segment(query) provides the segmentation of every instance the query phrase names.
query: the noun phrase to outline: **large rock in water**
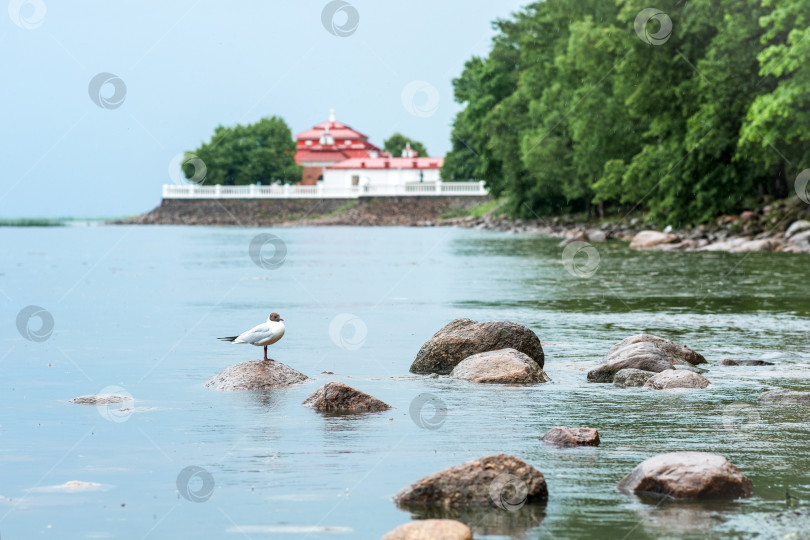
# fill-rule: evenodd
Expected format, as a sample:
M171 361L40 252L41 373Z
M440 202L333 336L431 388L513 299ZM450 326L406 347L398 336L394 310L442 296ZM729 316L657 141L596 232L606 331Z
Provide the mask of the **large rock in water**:
M466 380L478 383L524 384L549 382L550 378L546 374L530 357L514 349L508 348L495 351L484 352L467 357L457 365L450 374L451 378Z
M344 413L375 412L390 409L391 406L374 397L357 390L345 384L338 382L329 382L309 395L303 403L306 407L310 407L320 412Z
M280 362L259 360L255 361L242 362L229 367L207 381L204 386L212 389L228 391L241 390L267 390L285 387L308 380L307 376Z
M593 428L583 427L571 428L563 426L557 426L548 431L542 438L544 442L557 446L565 447L588 446L598 446L600 441L597 429Z
M662 454L649 458L638 465L616 485L618 489L625 492L642 493L667 496L678 499L710 499L748 497L753 493L753 487L751 481L723 456L709 453L688 451Z
M810 392L793 391L781 389L763 392L758 399L759 403L764 404L810 404Z
M658 373L672 368L677 365L692 366L707 362L703 356L686 346L660 337L648 334L639 334L627 338L611 347L605 358L605 364L589 372L587 376L588 381L604 383L613 382L615 374L620 370L630 368Z
M404 524L385 534L381 540L473 540L473 535L472 530L465 524L455 520L447 519L425 519Z
M702 389L708 387L711 382L701 374L686 370L669 370L657 374L652 377L644 384L644 388L658 390L681 388L695 388Z
M394 499L397 504L403 506L475 507L514 508L520 505L540 502L544 502L549 498L545 478L541 472L516 457L499 454L470 461L433 474L418 481L399 492Z
M695 365L707 363L706 359L700 354L685 345L657 336L649 334L638 334L629 337L612 346L605 358L606 363L642 356L653 356L657 358L662 358L673 364L690 365Z
M505 321L478 322L467 319L455 319L440 330L422 346L410 368L411 373L424 374L436 373L441 374L449 374L457 364L466 358L479 353L509 348L514 349L525 354L535 361L541 369L544 365L544 354L540 340L534 332L525 326L516 323Z

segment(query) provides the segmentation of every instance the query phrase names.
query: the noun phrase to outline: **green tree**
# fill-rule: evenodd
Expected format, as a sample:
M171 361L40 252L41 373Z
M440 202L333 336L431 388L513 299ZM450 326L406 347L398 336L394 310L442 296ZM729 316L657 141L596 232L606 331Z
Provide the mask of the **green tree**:
M452 148L445 158L443 178L483 178L492 193L506 200L505 209L515 216L526 217L591 209L591 202L615 211L641 208L656 223L683 226L744 209L761 194L787 195L786 179L810 165L810 94L810 1L794 0L660 0L652 11L644 0L547 0L529 5L508 19L495 22L497 31L489 55L470 59L454 83L455 100L464 106L453 121Z
M407 137L398 132L396 132L383 142L383 149L391 154L392 157L401 157L402 152L408 142L410 144L411 149L418 153L418 157L430 157L424 145L420 142Z
M211 139L192 152L187 152L183 167L183 172L188 180L197 173L193 156L203 161L207 170L205 178L202 182L207 185L214 184L243 185L260 183L266 185L273 183L295 183L301 181L302 169L295 161L296 145L289 127L284 120L277 116L273 116L248 125L236 125L232 127L217 126Z
M794 0L765 0L761 3L770 9L760 17L759 21L764 30L761 40L762 47L758 55L760 67L758 85L769 89L756 97L749 109L741 131L738 158L742 160L751 159L767 169L768 178L764 189L774 195L783 197L790 193L787 183L799 172L810 166L810 131L807 127L810 123L810 19L810 2Z

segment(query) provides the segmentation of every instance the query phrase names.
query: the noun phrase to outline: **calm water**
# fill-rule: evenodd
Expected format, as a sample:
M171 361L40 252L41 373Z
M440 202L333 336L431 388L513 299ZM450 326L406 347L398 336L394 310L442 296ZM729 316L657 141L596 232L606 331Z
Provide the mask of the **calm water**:
M805 411L757 407L758 393L776 387L807 389L809 300L806 255L632 252L622 243L599 244L600 266L592 278L575 278L564 269L557 240L484 231L401 228L308 228L267 230L187 227L0 228L0 300L2 307L0 342L0 533L3 538L375 538L413 517L390 501L397 491L425 475L477 457L503 452L517 455L545 473L551 495L547 507L460 515L484 538L560 538L751 537L768 531L767 518L786 509L785 492L810 501L810 432ZM529 325L546 343L546 370L554 382L527 388L475 385L408 374L408 368L421 344L449 320L462 316L480 320L507 319ZM710 368L711 387L704 391L652 392L585 383L585 375L614 342L643 331L683 341L716 363L723 357L772 360L776 367ZM723 505L655 504L616 492L615 483L639 462L655 453L688 449L723 453L754 481L755 497ZM262 322L271 310L284 316L288 333L273 350L273 357L313 377L309 383L270 393L220 393L203 388L206 379L235 362L260 358L261 349L216 341ZM329 380L341 380L396 407L389 412L358 416L322 416L300 405L309 393ZM547 447L538 438L555 425L598 427L603 442L599 448L564 450ZM277 270L260 269L247 254L250 241L260 232L274 232L286 243L287 257ZM42 343L24 340L16 329L17 313L28 304L44 307L54 318L54 333ZM117 386L136 397L135 411L74 405L66 400ZM422 428L409 413L413 400L430 393L447 412L437 429ZM195 503L178 494L177 475L189 465L205 469L188 484L192 493L203 493L213 480L211 498ZM93 489L69 491L55 487L73 480L101 484ZM333 321L345 313L356 316L340 330ZM426 405L423 417L430 420L436 410Z

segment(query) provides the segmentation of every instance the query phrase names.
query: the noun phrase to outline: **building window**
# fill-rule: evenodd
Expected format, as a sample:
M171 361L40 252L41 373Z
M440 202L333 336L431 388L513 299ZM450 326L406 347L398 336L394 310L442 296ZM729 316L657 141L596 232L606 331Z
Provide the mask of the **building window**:
M313 144L312 140L306 140L305 143L307 146L311 146Z
M353 175L351 178L352 186L358 186L359 184L359 175Z

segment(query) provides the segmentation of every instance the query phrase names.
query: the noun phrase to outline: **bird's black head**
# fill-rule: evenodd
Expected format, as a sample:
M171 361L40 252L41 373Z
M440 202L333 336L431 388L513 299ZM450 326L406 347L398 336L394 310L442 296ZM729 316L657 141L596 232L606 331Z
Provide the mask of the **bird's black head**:
M279 314L274 312L269 315L269 316L268 320L274 322L279 322L284 320L279 316Z

